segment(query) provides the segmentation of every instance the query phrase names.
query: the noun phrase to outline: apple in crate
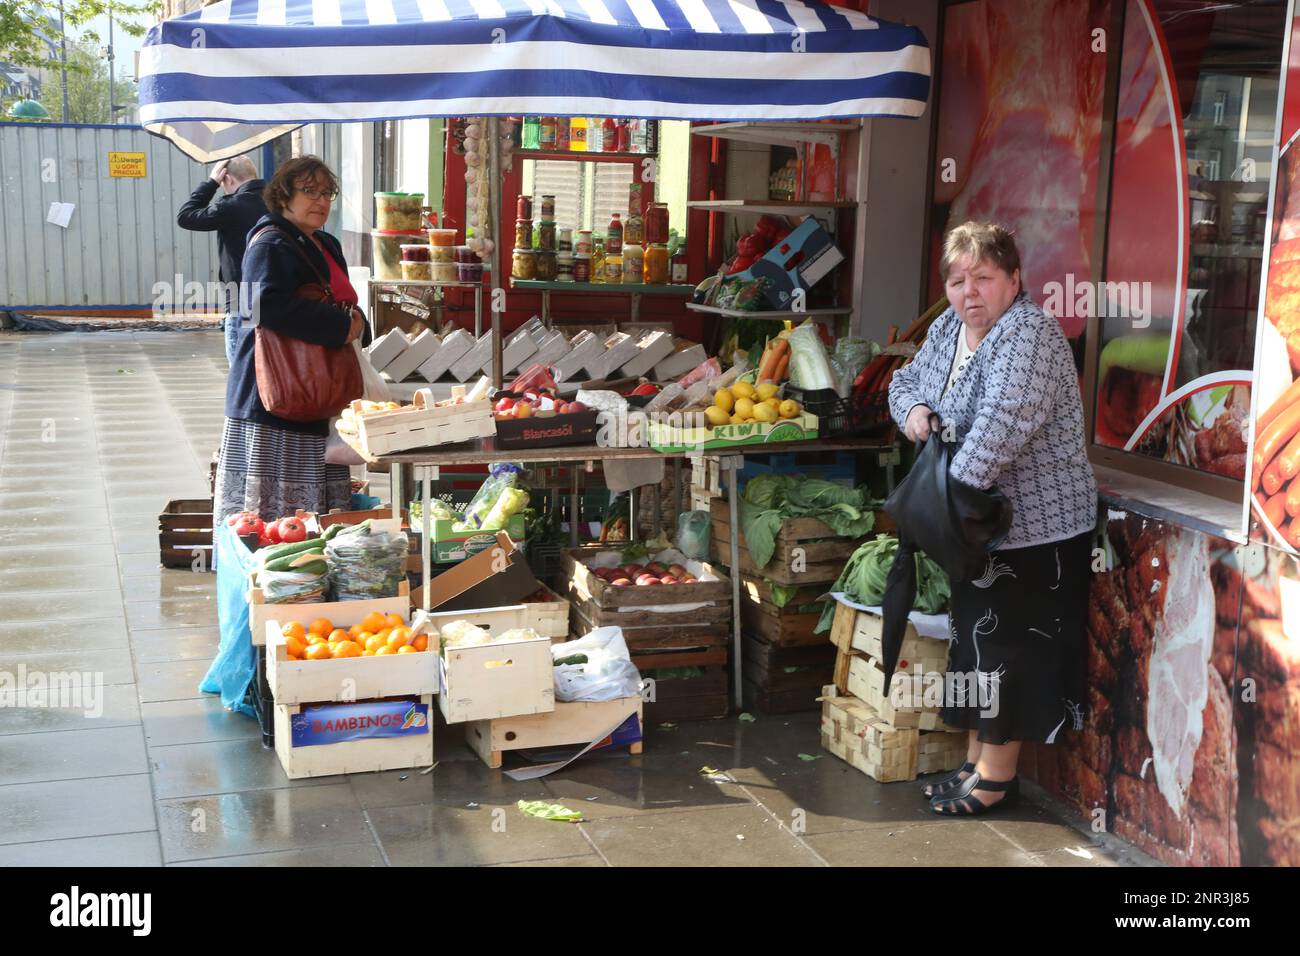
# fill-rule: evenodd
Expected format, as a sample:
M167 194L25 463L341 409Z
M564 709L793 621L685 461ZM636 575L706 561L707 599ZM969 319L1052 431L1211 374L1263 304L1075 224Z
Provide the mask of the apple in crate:
M636 585L641 586L661 585L661 580L650 573L646 572L638 576L636 580Z
M622 567L623 575L633 580L635 580L644 570L641 565L629 564Z
M612 579L608 582L613 586L617 586L621 587L630 586L634 583L626 577L621 576Z
M670 574L660 578L660 583L663 585L672 585L678 583L678 578Z
M669 566L668 573L679 579L685 578L688 574L687 568L679 564L674 564Z

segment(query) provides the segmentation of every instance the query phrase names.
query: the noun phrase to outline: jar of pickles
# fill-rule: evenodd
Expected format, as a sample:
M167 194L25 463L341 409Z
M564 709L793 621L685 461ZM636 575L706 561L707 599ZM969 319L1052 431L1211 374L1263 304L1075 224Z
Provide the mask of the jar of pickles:
M537 251L536 279L540 281L555 281L557 277L557 256L553 251L542 249Z
M555 195L544 194L541 198L541 219L545 221L553 221L555 217Z
M550 221L543 219L538 225L538 240L537 245L539 249L546 251L555 251L556 247L556 225L554 221Z
M644 280L644 251L642 246L638 244L625 244L623 248L623 284L641 284Z
M512 257L512 277L523 280L535 280L537 276L538 257L536 251L530 248L515 248Z
M573 270L573 277L575 282L583 283L587 283L591 282L591 256L579 254L574 257Z
M567 253L563 253L556 256L557 268L556 280L560 282L573 282L576 280L575 271L575 261L573 256Z
M667 246L663 243L656 243L649 245L645 250L643 271L645 284L668 284L670 272L670 263Z
M531 247L533 243L533 222L530 216L529 218L517 218L515 228L515 248L524 248Z

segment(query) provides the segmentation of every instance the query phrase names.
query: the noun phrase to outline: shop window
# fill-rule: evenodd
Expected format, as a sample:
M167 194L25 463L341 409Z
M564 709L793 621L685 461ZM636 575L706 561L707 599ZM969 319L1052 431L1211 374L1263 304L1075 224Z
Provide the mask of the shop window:
M1126 454L1107 453L1105 461L1141 471L1140 461L1153 459L1182 467L1188 476L1163 475L1182 484L1198 484L1195 473L1229 479L1218 486L1201 480L1203 489L1237 497L1246 469L1246 425L1253 358L1284 31L1284 7L1159 0L1148 5L1128 4L1117 101L1104 286L1099 290L1094 435L1095 445Z

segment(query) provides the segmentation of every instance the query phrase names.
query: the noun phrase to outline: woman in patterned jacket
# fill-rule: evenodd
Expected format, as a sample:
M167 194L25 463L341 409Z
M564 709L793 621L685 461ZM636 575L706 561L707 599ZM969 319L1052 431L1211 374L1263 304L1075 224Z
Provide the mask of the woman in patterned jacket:
M1010 500L1014 518L1008 536L991 555L983 577L952 584L950 650L942 716L948 725L969 731L967 763L953 776L923 788L936 813L972 815L1015 802L1018 792L1017 764L1022 741L1057 742L1062 731L1081 729L1086 690L1084 624L1091 563L1091 535L1097 515L1097 489L1085 448L1081 395L1071 350L1057 320L1043 312L1024 291L1018 251L1009 230L994 224L968 222L954 228L946 238L941 267L950 308L936 320L915 359L896 374L888 390L892 415L909 438L918 442L940 427L959 445L950 468L951 478L984 491L997 486Z

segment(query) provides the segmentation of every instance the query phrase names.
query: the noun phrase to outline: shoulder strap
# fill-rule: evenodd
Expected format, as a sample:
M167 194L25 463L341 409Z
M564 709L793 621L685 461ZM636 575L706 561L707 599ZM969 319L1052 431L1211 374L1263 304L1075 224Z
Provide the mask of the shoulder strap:
M277 225L269 224L256 232L249 238L248 245L250 247L266 236L276 233L284 237L287 243L308 266L318 282L326 289L331 288L327 277L322 277L319 270L307 254L289 234Z

